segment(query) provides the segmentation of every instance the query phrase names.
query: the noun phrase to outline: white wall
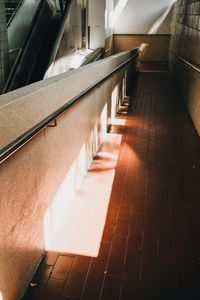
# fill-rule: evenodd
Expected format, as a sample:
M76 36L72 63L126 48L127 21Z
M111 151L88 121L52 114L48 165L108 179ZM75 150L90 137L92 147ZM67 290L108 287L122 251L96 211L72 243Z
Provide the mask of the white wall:
M105 46L105 0L100 0L102 1L96 0L88 0L88 17L89 37L89 48L94 49Z
M113 33L113 18L114 4L114 0L106 0L106 4L105 17L105 38L106 38L110 37Z
M116 18L115 20L114 31L115 34L149 34L147 33L156 34L170 34L171 13L171 9L173 4L176 0L115 0L115 10L114 14Z
M106 47L110 48L110 46L106 45L105 41L111 37L113 33L113 18L114 6L115 0L88 0L88 17L89 39L89 48L94 49L98 48L99 47Z

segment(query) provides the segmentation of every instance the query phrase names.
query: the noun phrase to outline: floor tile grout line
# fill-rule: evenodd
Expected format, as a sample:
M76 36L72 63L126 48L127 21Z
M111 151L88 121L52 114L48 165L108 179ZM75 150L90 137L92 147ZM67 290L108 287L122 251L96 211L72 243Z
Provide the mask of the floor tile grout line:
M130 159L129 157L128 164L126 170L126 174L123 179L123 182L121 195L120 200L121 198L120 202L117 215L116 223L116 225L119 219L120 205L122 201L124 193L124 188L127 177L129 165L130 163ZM108 268L109 262L111 254L113 242L113 238L112 241L109 254L106 267L106 271ZM125 147L128 138L130 134L131 129L129 128L128 127L128 131L126 135L126 139L124 143L124 145ZM103 291L104 284L105 282L106 274L105 274L102 285L101 293L100 294L100 298L98 299L101 299ZM124 147L121 150L121 157L123 154ZM128 122L126 119L126 122L124 126L128 126Z
M102 283L102 287L101 288L99 300L101 300L104 286L107 274L107 271L111 255L112 248L113 244L113 239L112 237L111 244L108 257L107 260L106 267L106 271L105 269L106 273L104 275ZM125 147L126 143L125 141L127 140L128 132L126 134L126 138L122 146L122 148L120 152L121 152L120 155L121 159L122 159L124 147ZM125 183L125 178L123 178L123 181L121 194L120 199L122 198L123 192L123 187ZM117 223L119 212L119 208L118 210L117 217L115 226L115 228ZM126 125L127 125L125 121L125 125L123 126L124 130ZM120 164L120 160L119 160L117 164ZM117 166L116 168L116 173L117 171Z
M82 290L81 294L79 298L81 300L82 297L85 289L86 283L88 278L92 263L94 259L92 258L89 265L86 275L82 289Z
M130 235L131 223L129 220L129 226L128 233L126 239L126 247L124 257L123 266L126 266L125 265L127 254L128 244ZM119 299L121 299L122 293L122 281L124 274L124 267L123 268L121 279L121 282L119 295ZM131 160L129 157L129 161L127 171L127 175L130 167L130 160ZM132 138L131 150L132 149L133 149L134 142ZM132 115L132 117L136 114L134 113L130 114ZM136 103L138 102L136 99Z

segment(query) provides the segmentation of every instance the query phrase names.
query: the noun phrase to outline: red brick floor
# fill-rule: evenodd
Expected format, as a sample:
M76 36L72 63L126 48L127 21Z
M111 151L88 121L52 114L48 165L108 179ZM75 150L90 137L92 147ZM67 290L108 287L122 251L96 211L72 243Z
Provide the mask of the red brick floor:
M151 73L141 73L137 81L137 85L132 98L128 114L119 116L126 119L126 125L116 127L115 131L123 135L117 167L111 194L108 213L99 256L95 258L57 253L48 253L32 282L38 285L29 288L23 300L73 300L77 299L88 300L104 299L109 300L125 299L138 300L169 300L200 299L200 145L198 137L186 110L169 79L167 74Z

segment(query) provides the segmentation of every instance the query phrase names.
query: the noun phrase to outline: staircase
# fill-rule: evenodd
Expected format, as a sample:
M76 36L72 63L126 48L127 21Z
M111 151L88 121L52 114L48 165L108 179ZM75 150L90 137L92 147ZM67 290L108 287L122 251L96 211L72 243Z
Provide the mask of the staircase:
M5 0L5 6L6 20L8 25L9 23L12 18L12 17L15 13L17 9L23 1L24 0Z

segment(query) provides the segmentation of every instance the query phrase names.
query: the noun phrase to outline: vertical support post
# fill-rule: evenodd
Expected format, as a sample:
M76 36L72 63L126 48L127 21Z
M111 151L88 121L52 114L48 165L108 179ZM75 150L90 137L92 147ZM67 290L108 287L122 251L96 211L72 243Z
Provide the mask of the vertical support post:
M132 74L133 70L130 70L130 66L127 70L126 75L126 96L131 96L132 88ZM132 67L132 64L131 65Z
M88 49L88 2L87 0L83 0L82 7L82 48L87 49Z
M7 28L5 10L5 0L0 0L0 93L2 92L4 85L8 75L9 67L9 50L8 41Z
M133 89L133 85L134 81L137 71L137 60L134 60L134 62L130 64L129 68L127 69L126 78L126 96L132 96Z

